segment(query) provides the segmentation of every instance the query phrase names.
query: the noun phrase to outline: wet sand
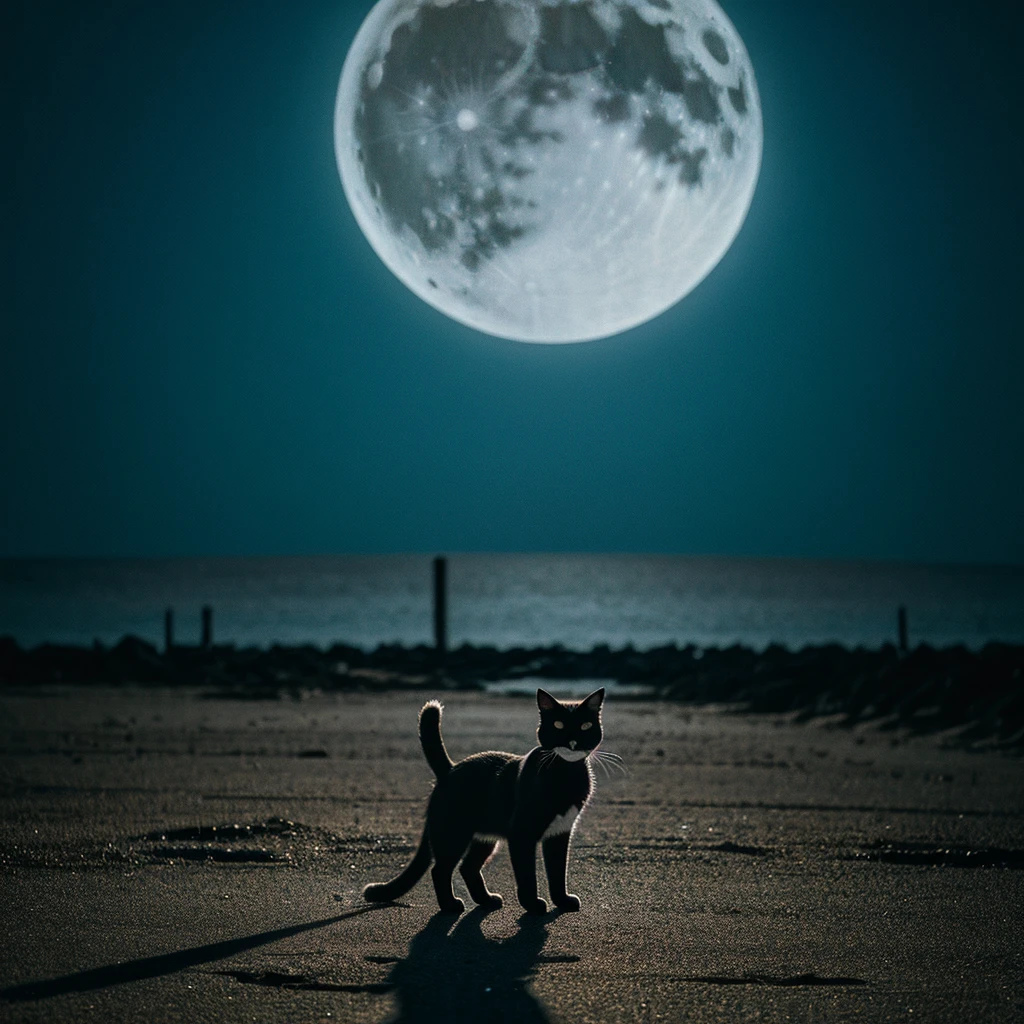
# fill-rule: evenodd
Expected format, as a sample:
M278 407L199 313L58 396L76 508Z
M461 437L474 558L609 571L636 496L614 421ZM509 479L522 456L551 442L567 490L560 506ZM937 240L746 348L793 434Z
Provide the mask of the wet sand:
M422 693L324 693L297 700L215 700L197 689L48 687L0 692L0 1020L436 1021L1012 1021L1024 1013L1024 763L1003 753L942 749L939 737L914 738L868 726L852 729L652 701L609 701L605 716L605 747L623 756L630 774L603 778L578 830L570 866L571 888L583 898L582 912L523 919L516 904L507 854L500 852L487 879L508 901L499 912L439 918L428 879L397 905L370 908L359 899L363 884L397 874L417 843L431 778L414 734ZM445 736L455 758L487 747L523 752L531 744L536 715L531 700L457 691L446 696Z

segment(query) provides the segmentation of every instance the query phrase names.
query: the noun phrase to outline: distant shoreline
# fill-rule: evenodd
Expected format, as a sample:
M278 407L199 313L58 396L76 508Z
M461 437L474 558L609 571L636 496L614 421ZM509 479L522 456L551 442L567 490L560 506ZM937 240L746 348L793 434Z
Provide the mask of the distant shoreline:
M722 648L669 645L646 650L599 645L586 652L554 646L500 648L465 644L441 654L431 646L381 645L371 651L340 643L323 649L312 646L237 647L233 645L176 646L164 651L137 637L126 636L117 645L84 647L45 644L26 650L10 637L0 637L0 686L79 685L143 685L203 687L213 696L240 699L277 699L315 690L357 692L479 690L496 681L591 681L624 684L652 699L728 704L752 712L795 712L800 720L833 715L846 727L869 722L924 733L949 732L957 742L1024 750L1024 646L991 642L978 651L961 646L935 648L923 643L905 652L890 644L869 648L832 644L791 649L775 644L762 651L739 645Z

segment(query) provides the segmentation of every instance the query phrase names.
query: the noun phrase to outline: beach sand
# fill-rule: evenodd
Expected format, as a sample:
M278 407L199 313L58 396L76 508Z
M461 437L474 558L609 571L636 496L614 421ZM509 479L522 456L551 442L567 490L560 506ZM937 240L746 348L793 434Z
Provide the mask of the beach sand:
M598 778L597 794L579 823L570 866L571 889L583 899L582 912L524 919L516 904L507 853L499 851L487 879L507 900L499 912L440 918L426 878L399 905L369 906L359 896L364 884L397 874L415 848L432 779L414 732L423 693L314 693L301 700L210 699L199 689L48 687L0 692L0 1021L594 1021L1008 1021L1024 1019L1024 767L1016 756L940 748L941 737L910 739L871 727L852 730L662 702L608 701L604 747L621 755L630 773ZM445 695L444 732L454 758L489 747L524 752L532 743L536 714L532 700L459 692Z

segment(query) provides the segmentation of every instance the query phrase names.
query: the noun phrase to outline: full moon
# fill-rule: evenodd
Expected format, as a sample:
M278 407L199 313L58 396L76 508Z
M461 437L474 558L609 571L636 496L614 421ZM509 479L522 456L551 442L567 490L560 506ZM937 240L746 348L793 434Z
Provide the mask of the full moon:
M577 342L612 335L648 321L682 299L712 270L735 239L751 202L761 162L763 125L752 63L734 27L714 0L379 0L357 33L343 67L335 108L334 141L344 191L358 224L383 262L415 294L451 318L485 333L526 342Z

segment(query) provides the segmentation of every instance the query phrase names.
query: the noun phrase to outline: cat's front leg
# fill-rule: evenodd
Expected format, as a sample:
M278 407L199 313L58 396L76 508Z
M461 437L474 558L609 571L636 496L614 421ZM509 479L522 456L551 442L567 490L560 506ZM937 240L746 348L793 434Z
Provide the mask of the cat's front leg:
M530 913L543 914L547 912L547 902L538 895L536 872L536 842L522 837L509 837L509 851L516 882L518 899L523 908Z
M551 896L556 907L564 911L578 911L582 907L579 897L567 892L567 864L571 833L565 832L544 839L542 846L544 860Z

